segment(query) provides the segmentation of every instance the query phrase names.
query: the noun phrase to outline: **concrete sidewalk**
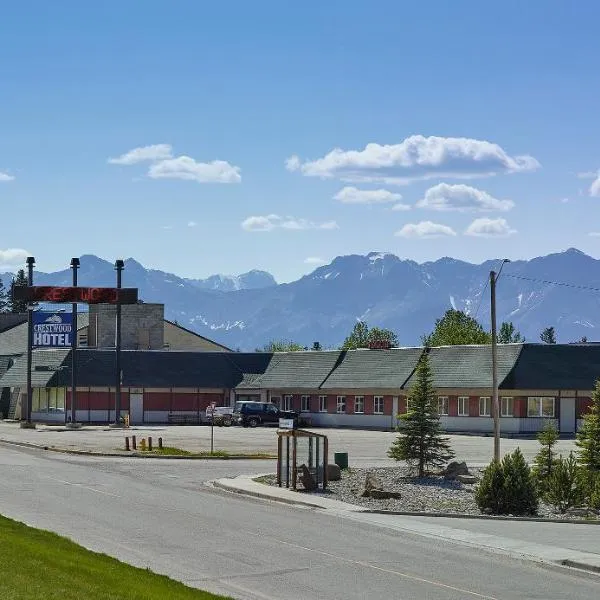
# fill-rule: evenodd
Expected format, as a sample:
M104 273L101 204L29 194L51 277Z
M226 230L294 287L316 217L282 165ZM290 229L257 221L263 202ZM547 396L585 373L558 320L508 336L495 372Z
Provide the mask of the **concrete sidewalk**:
M222 479L211 482L214 487L231 492L294 505L308 509L325 511L338 516L400 532L405 532L465 545L520 558L557 566L577 568L587 572L600 574L600 525L576 523L545 522L519 519L501 520L493 518L481 519L472 519L457 517L411 516L370 512L358 506L337 501L320 494L312 494L274 487L254 481L252 477L241 476L230 479ZM490 525L497 531L488 532Z

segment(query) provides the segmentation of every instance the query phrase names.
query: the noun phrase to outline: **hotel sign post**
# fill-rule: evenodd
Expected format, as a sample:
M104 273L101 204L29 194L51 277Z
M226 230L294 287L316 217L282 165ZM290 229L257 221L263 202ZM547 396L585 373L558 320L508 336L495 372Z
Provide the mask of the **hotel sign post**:
M13 286L13 299L28 302L27 394L26 426L31 426L32 394L31 372L32 368L32 351L34 346L49 348L68 347L75 348L77 337L76 324L72 314L56 312L33 311L33 304L46 302L53 303L113 304L136 304L138 300L138 288L120 288L120 280L117 288L65 286L33 286L33 268L35 259L31 257L27 258L28 271L28 285ZM75 415L75 389L71 393L71 405L72 415ZM120 334L118 338L117 356L120 353ZM120 377L119 370L116 377Z

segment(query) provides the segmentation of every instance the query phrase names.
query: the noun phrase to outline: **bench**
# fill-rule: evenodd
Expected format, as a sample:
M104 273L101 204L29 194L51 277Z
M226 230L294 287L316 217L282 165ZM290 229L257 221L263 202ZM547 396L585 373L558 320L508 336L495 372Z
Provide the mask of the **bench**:
M168 414L168 423L171 424L187 425L192 424L201 424L201 418L199 415L183 414Z

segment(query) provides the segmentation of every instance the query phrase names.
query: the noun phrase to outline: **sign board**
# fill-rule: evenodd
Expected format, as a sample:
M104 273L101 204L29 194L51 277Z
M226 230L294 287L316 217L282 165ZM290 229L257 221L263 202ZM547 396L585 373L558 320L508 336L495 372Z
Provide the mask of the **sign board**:
M138 300L138 288L116 288L82 287L38 286L15 286L13 292L14 299L29 302L75 303L94 304L136 304Z
M33 347L62 348L68 348L72 346L73 336L74 335L73 328L72 313L67 313L40 311L33 311Z
M279 429L294 429L294 419L280 418L279 421Z

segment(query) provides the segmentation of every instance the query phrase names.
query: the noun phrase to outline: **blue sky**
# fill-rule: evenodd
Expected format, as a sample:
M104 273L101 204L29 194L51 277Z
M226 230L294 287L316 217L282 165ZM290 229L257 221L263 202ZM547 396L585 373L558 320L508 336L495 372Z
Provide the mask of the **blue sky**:
M133 256L145 265L191 277L265 269L287 282L340 254L387 251L423 262L447 255L475 262L494 257L527 258L574 246L600 257L600 155L598 2L537 0L494 3L475 1L372 2L176 1L31 2L4 5L0 22L0 185L1 215L0 272L21 264L27 252L35 255L40 270L64 269L72 256L93 253L110 260Z

